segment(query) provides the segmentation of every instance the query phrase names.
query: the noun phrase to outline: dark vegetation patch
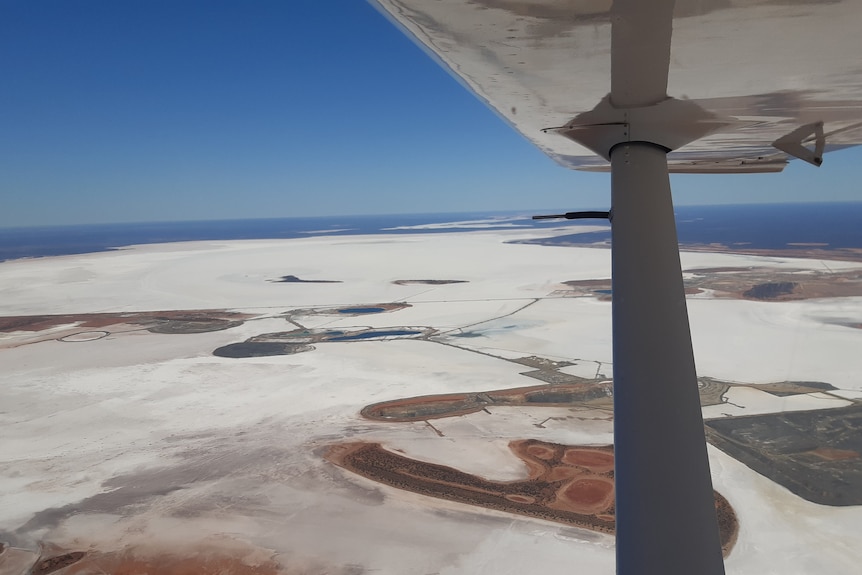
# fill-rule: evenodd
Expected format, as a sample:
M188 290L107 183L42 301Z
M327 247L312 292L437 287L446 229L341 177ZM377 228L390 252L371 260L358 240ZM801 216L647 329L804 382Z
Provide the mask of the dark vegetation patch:
M752 389L758 389L779 397L791 396L819 392L836 390L837 388L828 383L822 382L794 381L781 382L751 385Z
M534 404L569 404L577 402L606 398L609 394L605 387L598 385L593 385L585 392L572 387L568 389L562 388L556 386L541 390L525 394L525 399L527 403Z
M838 506L862 505L862 404L855 404L847 407L808 411L788 412L707 420L705 424L709 441L727 454L807 500L818 504Z
M520 406L539 405L563 407L579 406L600 409L612 409L613 381L605 379L585 379L548 368L520 373L522 375L548 382L543 385L487 391L418 396L387 401L369 405L361 410L361 415L369 419L387 421L415 421L464 415L495 406ZM701 376L698 380L698 389L702 406L719 405L725 402L725 394L732 387L748 387L781 396L828 391L837 389L830 384L822 382L781 382L752 385L732 383ZM511 361L526 364L543 365L543 358L529 357ZM549 360L544 360L548 366L554 364Z
M335 330L321 329L299 329L283 332L266 333L250 338L243 342L226 345L215 350L213 354L220 357L239 358L287 355L315 350L314 343L327 342L342 342L409 337L413 336L428 337L437 332L431 328L423 328L404 327L400 328L380 328L376 329L364 328L348 328Z
M612 383L605 381L582 381L578 383L570 384L534 386L492 391L423 396L389 401L369 405L362 409L361 414L368 419L388 421L420 421L428 419L456 416L476 412L491 406L559 405L588 404L605 404L612 395Z
M289 320L292 317L314 316L325 315L358 316L370 314L397 311L402 309L411 307L411 305L401 302L395 302L393 303L378 303L347 306L342 307L322 308L300 309L292 310L284 314Z
M548 383L557 385L568 384L574 384L593 381L593 380L569 374L553 369L538 370L525 372L519 374L529 377Z
M746 272L755 268L751 267L713 267L711 268L693 268L684 270L684 273L704 274L736 272Z
M724 403L724 396L731 386L729 383L711 378L702 376L697 379L698 385L698 389L702 406L716 405L720 405Z
M277 280L269 280L270 282L275 283L344 283L339 280L311 280L301 279L294 275L284 275L286 276L281 276L281 278Z
M686 295L694 295L708 290L714 292L717 297L752 299L760 301L780 301L816 298L862 296L862 270L856 269L829 271L798 269L779 269L772 267L726 267L722 268L698 268L685 270L684 287ZM611 279L563 280L564 289L554 291L553 295L567 297L595 297L608 302L612 296Z
M314 346L306 344L289 343L279 342L261 342L247 341L228 345L218 348L213 351L213 355L220 357L231 358L243 358L262 357L284 355L288 355L315 350Z
M793 294L799 284L796 282L770 282L756 285L743 293L743 297L760 300L773 300Z
M194 334L225 330L240 326L244 323L241 321L232 321L227 319L200 317L190 316L192 317L166 318L156 318L157 324L148 328L148 332L162 334Z
M538 369L557 369L574 365L575 363L563 360L557 361L542 357L533 355L519 358L511 360L512 362Z
M441 285L463 283L468 283L468 280L452 280L430 279L416 279L412 280L395 280L391 283L398 285Z
M38 561L30 571L31 575L46 575L69 566L81 560L87 553L78 551L80 552L73 552L44 559Z
M352 307L350 308L342 308L338 310L338 313L343 314L360 314L358 315L366 314L370 314L381 313L387 311L384 307Z

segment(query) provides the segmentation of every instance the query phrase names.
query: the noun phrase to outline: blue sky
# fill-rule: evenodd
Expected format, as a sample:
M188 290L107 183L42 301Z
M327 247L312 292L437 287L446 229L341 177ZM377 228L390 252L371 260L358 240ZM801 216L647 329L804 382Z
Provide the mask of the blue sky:
M388 213L607 208L609 201L609 176L568 171L556 165L502 122L369 5L359 0L257 0L253 2L218 0L0 0L0 226ZM858 200L857 171L861 153L853 149L828 155L822 169L795 162L781 175L674 177L674 194L678 204L744 203Z

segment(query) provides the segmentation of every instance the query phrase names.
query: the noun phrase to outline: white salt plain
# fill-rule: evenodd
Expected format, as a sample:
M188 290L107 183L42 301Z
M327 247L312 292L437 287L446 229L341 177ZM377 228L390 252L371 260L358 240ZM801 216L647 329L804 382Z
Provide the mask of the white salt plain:
M588 409L493 407L484 412L432 421L442 437L425 423L381 423L361 419L359 409L371 403L419 395L514 388L542 383L519 374L532 368L505 360L533 355L576 363L560 371L584 377L612 376L610 304L591 297L558 297L564 280L609 278L609 250L504 243L555 232L514 229L501 231L185 243L134 247L111 252L0 263L0 316L177 310L230 309L258 317L232 329L198 334L158 334L125 328L99 338L73 322L41 333L21 331L0 336L0 539L20 549L36 550L41 540L68 549L164 548L181 551L203 541L241 541L276 559L287 573L471 574L476 573L614 573L612 536L429 498L384 486L341 470L321 458L326 446L344 439L378 441L409 456L504 481L526 476L525 467L507 448L509 440L528 438L571 444L608 444L613 426L606 412ZM699 374L747 385L792 380L829 382L839 390L778 398L752 387L732 387L724 404L704 408L707 417L838 407L862 397L862 330L834 324L835 317L862 322L862 297L761 303L697 295L688 299ZM739 540L726 562L729 573L858 573L862 508L820 506L803 499L710 446L714 485L733 505L740 522ZM297 314L293 318L307 328L427 326L447 335L434 341L397 340L316 343L316 350L293 355L235 359L212 356L213 349L261 334L295 329L281 315L288 311L393 303L409 303L411 308L360 316ZM726 254L683 253L683 268L758 266L779 269L823 269L823 262ZM448 285L394 285L394 280L465 280ZM342 283L274 283L283 275ZM21 572L11 560L0 564L0 574ZM828 262L830 270L853 268L860 264Z

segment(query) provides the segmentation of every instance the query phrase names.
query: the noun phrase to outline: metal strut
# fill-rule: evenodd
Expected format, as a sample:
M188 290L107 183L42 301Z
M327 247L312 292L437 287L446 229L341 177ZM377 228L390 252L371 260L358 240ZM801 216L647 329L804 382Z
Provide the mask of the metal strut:
M617 573L623 575L722 575L724 571L682 278L665 149L646 143L624 143L612 149L612 286L614 379L614 411Z
M580 211L576 212L569 212L562 214L540 215L531 216L533 220L558 219L567 219L571 220L576 219L611 219L611 215L609 211Z
M678 117L678 124L669 126L672 137L666 138L654 113L668 103L667 89L674 4L673 0L614 0L612 11L612 57L611 92L607 102L631 123L609 151L612 179L612 278L616 524L617 574L622 575L724 575L724 570L679 255L666 155L671 148L705 129L696 114Z

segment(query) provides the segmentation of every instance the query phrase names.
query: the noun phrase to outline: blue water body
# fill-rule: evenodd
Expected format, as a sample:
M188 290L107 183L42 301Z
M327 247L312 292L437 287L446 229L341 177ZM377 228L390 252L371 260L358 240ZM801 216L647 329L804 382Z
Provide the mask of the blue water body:
M355 308L343 308L338 310L338 313L345 314L371 314L384 312L386 308L378 307L357 307Z
M253 239L278 239L330 235L437 233L478 229L492 229L506 228L512 225L533 226L530 213L494 213L424 214L314 217L145 223L107 224L39 227L0 228L0 261L18 258L76 254L105 251L131 245L188 241ZM442 228L414 228L414 226L452 224ZM470 223L458 224L458 222L483 221L479 228Z
M385 337L392 337L399 336L414 335L422 333L421 331L411 330L375 330L352 335L342 336L329 338L328 341L332 342L360 340L367 339Z
M746 205L710 206L683 206L675 209L679 244L686 245L718 244L732 248L765 249L809 249L813 247L824 249L851 248L862 248L862 203L826 203L820 204ZM560 236L541 243L563 243L588 244L611 241L610 229L603 231Z
M104 251L130 245L185 241L295 238L326 235L401 234L460 232L491 229L569 227L574 231L578 226L594 225L603 221L530 220L531 213L497 212L475 213L429 214L300 218L116 224L13 228L0 228L0 261L26 257L39 257ZM683 206L676 209L679 239L682 244L718 244L759 249L806 248L797 244L824 244L824 249L862 247L862 203L711 206ZM590 243L610 241L609 230L583 234L565 234L541 243ZM535 213L550 213L555 210L536 210Z

